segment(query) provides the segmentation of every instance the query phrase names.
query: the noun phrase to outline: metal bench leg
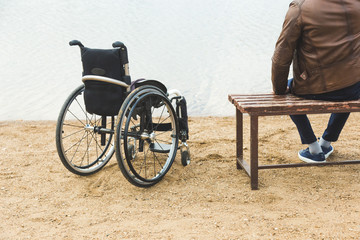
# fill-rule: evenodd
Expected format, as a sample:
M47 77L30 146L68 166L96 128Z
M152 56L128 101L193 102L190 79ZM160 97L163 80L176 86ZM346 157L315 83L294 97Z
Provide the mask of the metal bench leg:
M251 115L250 118L250 167L251 189L253 190L257 190L258 188L258 116Z
M243 114L239 111L241 110L236 109L236 159L236 165L237 169L241 169L241 165L240 165L238 160L241 159L242 161L243 157Z

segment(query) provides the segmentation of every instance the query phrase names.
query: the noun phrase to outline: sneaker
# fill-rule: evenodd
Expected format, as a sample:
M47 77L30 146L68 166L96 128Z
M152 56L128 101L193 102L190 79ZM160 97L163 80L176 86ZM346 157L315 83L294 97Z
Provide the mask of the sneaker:
M325 156L325 159L327 159L334 150L334 149L331 145L329 146L331 147L327 148L321 146L323 152Z
M307 148L307 149L299 151L298 155L300 159L301 160L308 163L313 163L326 162L325 155L324 153L315 154L311 154L309 150L309 148Z

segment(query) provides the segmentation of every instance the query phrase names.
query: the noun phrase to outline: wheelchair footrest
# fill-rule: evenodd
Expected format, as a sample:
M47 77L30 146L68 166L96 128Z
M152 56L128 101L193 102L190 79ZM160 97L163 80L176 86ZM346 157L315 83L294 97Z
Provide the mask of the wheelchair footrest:
M150 151L160 153L168 153L170 152L171 144L167 144L159 143L155 142L157 143L151 143L150 146Z

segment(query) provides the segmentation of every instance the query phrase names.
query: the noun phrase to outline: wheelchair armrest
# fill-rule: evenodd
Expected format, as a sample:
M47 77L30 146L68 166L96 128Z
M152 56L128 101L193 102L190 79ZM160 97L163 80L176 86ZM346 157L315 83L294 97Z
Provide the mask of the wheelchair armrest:
M182 95L180 91L176 89L172 89L168 91L168 95L170 96L171 95L175 95L177 97L181 97L181 95Z
M83 82L88 81L95 81L106 82L112 84L118 85L125 88L129 88L130 86L127 84L123 82L116 79L106 77L102 76L92 75L86 75L82 77L82 80Z

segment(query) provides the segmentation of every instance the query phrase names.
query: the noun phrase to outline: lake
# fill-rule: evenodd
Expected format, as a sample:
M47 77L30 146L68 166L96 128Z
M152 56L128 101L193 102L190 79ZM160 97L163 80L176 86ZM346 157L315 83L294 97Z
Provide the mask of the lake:
M100 1L48 0L0 0L0 69L1 95L0 120L55 120L65 99L75 87L81 84L81 74L82 70L79 47L69 47L68 42L74 39L80 40L85 46L95 48L111 48L111 44L118 40L124 42L128 49L131 79L145 78L161 80L169 89L175 88L181 91L188 101L188 111L190 116L227 116L235 114L235 110L226 98L229 93L271 92L271 57L290 1L278 0L162 0L106 0Z

